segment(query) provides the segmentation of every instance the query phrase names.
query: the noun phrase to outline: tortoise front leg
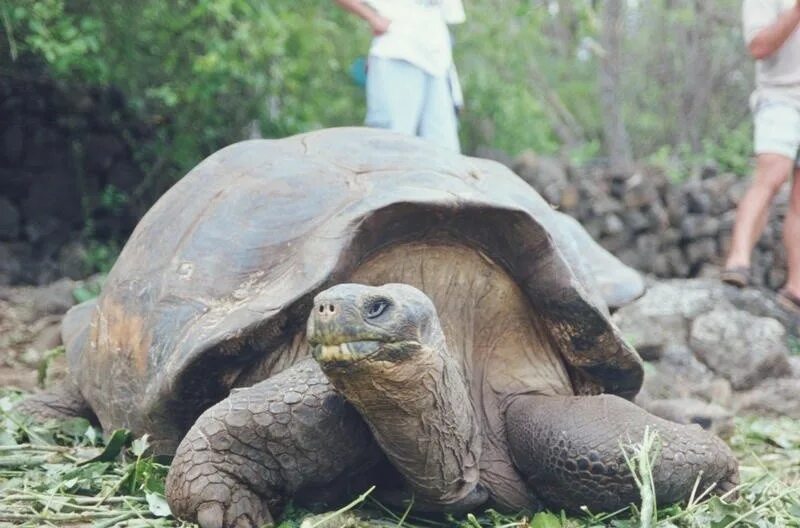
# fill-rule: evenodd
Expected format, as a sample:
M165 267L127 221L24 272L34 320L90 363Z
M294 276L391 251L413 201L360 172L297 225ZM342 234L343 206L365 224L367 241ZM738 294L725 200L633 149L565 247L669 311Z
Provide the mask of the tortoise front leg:
M513 460L535 494L552 507L576 511L584 505L593 511L612 511L639 501L639 492L623 455L622 446L641 443L646 427L657 433L660 439L660 454L653 464L653 480L658 503L667 504L688 499L697 479L701 475L698 494L716 483L715 494L726 493L738 484L738 465L730 449L719 439L695 425L682 425L667 421L652 415L624 399L611 395L566 397L524 395L516 398L507 409L506 416L508 441Z
M38 422L44 422L50 420L65 420L78 417L87 419L92 423L97 424L98 420L91 409L73 380L67 379L48 390L27 397L14 406L15 411L30 417Z
M275 376L248 388L233 391L229 397L207 410L196 422L179 446L167 477L166 493L173 515L189 521L196 521L203 528L259 526L272 522L288 499L308 488L325 488L338 479L344 479L373 465L379 458L379 452L366 425L351 406L335 392L315 362L308 359Z

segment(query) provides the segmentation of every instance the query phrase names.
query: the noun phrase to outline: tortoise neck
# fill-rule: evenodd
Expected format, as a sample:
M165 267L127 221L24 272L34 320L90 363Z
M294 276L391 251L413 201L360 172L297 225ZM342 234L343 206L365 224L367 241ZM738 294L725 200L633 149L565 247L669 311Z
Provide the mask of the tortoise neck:
M458 363L449 355L442 340L436 347L414 343L407 343L403 361L393 363L382 361L363 361L344 372L325 372L333 384L356 408L368 424L387 457L405 478L413 491L429 502L443 506L454 505L468 497L478 483L481 442L479 421L473 408L468 388Z

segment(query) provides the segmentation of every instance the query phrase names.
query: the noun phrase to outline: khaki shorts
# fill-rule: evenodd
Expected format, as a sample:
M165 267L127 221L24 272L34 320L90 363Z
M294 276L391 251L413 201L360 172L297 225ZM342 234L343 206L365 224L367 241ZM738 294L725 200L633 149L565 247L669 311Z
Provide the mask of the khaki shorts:
M766 101L760 102L756 108L754 118L754 149L756 154L764 154L768 153L779 154L795 160L796 166L800 167L800 161L797 156L800 148L800 110L792 105L777 101Z

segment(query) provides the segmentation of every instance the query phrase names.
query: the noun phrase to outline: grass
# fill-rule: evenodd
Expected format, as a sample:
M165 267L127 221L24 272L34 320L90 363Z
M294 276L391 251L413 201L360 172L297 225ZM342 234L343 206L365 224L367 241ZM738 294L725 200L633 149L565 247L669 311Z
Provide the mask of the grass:
M164 479L168 468L148 455L147 437L133 439L126 431L117 431L103 439L100 433L83 420L37 425L12 412L11 407L20 395L3 390L0 394L0 525L44 526L139 527L188 527L193 525L174 520L164 499ZM280 521L279 528L389 527L400 528L631 528L635 527L668 528L800 527L800 424L793 419L737 418L736 431L730 442L740 461L742 483L737 502L727 502L716 497L706 501L706 490L696 490L688 504L667 506L656 505L650 481L649 469L658 455L658 438L647 434L641 444L623 447L642 491L643 503L609 514L585 514L580 517L570 517L561 512L541 512L534 514L504 515L491 510L462 518L444 517L423 520L409 511L391 511L373 498L370 489L339 510L313 516L290 506Z

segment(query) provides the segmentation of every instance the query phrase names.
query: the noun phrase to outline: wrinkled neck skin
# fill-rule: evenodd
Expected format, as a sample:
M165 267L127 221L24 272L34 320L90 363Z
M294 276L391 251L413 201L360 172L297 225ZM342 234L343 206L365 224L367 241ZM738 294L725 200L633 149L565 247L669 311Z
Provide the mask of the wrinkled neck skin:
M460 367L447 352L440 329L427 344L408 341L382 344L376 354L349 364L330 363L322 367L332 383L357 409L365 419L387 457L405 478L414 492L428 503L455 509L466 506L465 502L475 500L478 481L481 444L479 423Z

